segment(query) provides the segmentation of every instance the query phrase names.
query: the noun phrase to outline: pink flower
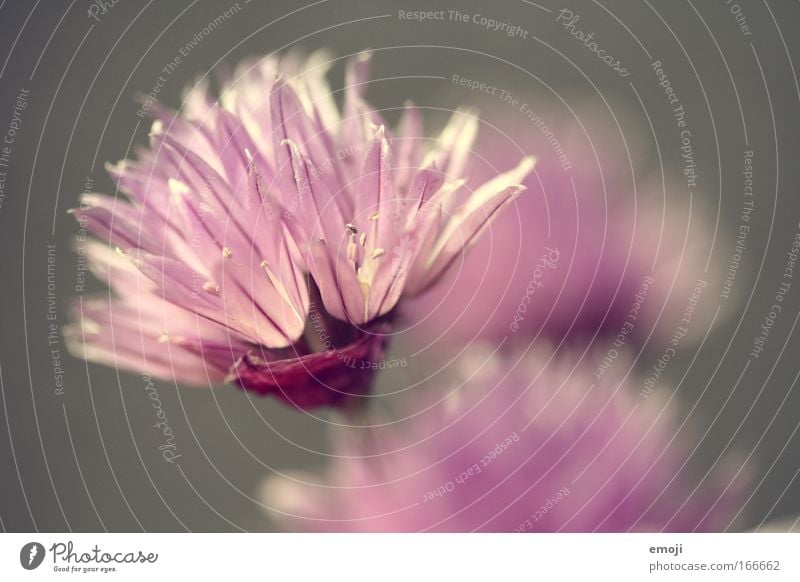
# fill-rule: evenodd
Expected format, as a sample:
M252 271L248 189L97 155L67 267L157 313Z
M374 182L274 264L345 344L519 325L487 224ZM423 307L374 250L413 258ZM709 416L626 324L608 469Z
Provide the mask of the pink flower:
M497 342L507 336L530 339L538 334L554 339L619 333L634 310L629 340L642 342L651 336L659 341L672 336L698 281L714 277L704 271L709 250L707 221L696 199L690 207L686 191L668 183L665 196L659 179L642 179L641 146L629 132L623 135L604 125L598 112L580 115L578 121L545 115L537 107L540 125L518 112L509 113L496 106L487 108L481 135L469 164L471 178L478 182L497 172L496 167L521 149L537 155L536 170L525 181L528 191L488 229L484 237L435 289L402 308L409 324L428 340L463 344L479 337ZM690 327L691 335L701 335L713 311L706 317L699 308Z
M643 398L622 374L596 381L593 372L599 362L554 356L549 348L538 345L533 353L501 356L473 348L456 366L460 371L443 390L426 390L425 397L410 396L404 414L393 420L377 419L371 428L338 429L334 442L333 455L323 479L300 472L271 478L264 484L263 503L291 529L318 531L445 531L546 532L567 531L715 531L728 529L741 501L742 484L730 463L700 483L687 475L685 465L692 452L693 439L678 426L675 410L657 392Z
M477 120L467 112L457 112L431 148L425 152L419 111L409 104L395 132L364 101L370 54L364 53L348 61L343 113L338 112L325 79L326 63L319 55L304 63L293 56L248 63L225 85L219 105L202 83L189 94L181 114L169 112L156 103L144 103L155 115L148 149L108 169L128 199L96 194L85 195L74 215L96 235L118 250L135 272L93 245L89 258L118 296L109 302L94 300L84 308L84 325L67 330L74 353L91 359L189 382L214 382L223 378L255 392L275 395L301 408L337 403L369 390L369 377L359 377L341 363L347 358L379 359L384 351L386 330L399 299L428 289L503 207L525 189L519 184L532 166L531 158L473 190L463 188L466 155L476 134Z

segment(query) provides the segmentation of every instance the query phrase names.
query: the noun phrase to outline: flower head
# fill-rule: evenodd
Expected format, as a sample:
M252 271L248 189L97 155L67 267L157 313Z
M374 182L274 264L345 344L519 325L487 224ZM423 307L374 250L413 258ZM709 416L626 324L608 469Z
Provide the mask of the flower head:
M597 362L558 357L540 344L534 354L500 356L472 351L458 365L461 370L445 390L428 391L428 397L416 398L402 418L365 428L338 431L331 462L324 479L302 473L270 478L264 486L263 503L288 520L290 528L317 531L583 531L713 531L727 529L741 499L741 483L733 472L723 468L699 483L687 475L684 465L691 454L691 438L680 430L674 411L656 392L643 399L622 376L597 380L592 373Z
M118 296L110 302L93 300L82 327L67 330L76 354L187 381L227 379L248 389L277 395L302 408L338 403L347 395L365 393L369 379L356 379L340 366L345 357L379 358L384 350L386 325L400 298L429 288L497 213L524 189L519 184L532 166L531 158L468 192L464 186L464 165L478 122L470 112L457 111L432 147L425 150L419 110L407 104L396 132L364 100L370 54L363 53L348 61L343 111L339 113L325 79L327 63L321 54L304 63L293 55L244 64L226 84L218 103L202 82L188 94L181 114L150 103L155 119L150 134L150 147L108 169L128 199L96 194L86 194L73 214L97 236L117 249L126 266L94 246L89 258ZM170 370L165 344L177 347L186 363ZM329 343L323 350L309 315L317 313ZM125 342L125 358L117 358L118 342Z

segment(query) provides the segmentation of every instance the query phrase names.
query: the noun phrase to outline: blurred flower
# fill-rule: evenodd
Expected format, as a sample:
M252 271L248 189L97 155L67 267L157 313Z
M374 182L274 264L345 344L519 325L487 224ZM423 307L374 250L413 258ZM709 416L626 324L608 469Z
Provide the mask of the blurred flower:
M570 121L538 114L505 113L495 105L486 108L481 138L470 161L470 178L477 183L497 172L496 166L522 149L537 155L536 169L524 182L529 190L489 228L485 236L433 291L403 307L408 322L431 340L463 344L479 337L497 342L509 335L529 338L540 333L552 339L590 337L597 333L616 335L630 318L633 323L629 339L643 342L652 332L657 340L672 336L698 280L705 277L705 261L710 245L700 230L704 229L703 213L676 190L662 198L662 183L642 178L640 158L644 149L630 134L611 131L598 112L585 113ZM695 336L703 331L703 324L693 321L690 330Z
M465 162L477 129L477 119L467 111L457 111L427 152L418 109L408 104L395 133L362 98L367 86L369 54L363 53L347 62L343 111L340 115L325 79L328 61L320 54L305 62L293 56L246 63L225 84L219 104L212 100L208 87L201 82L187 96L180 115L147 100L144 106L156 116L150 135L150 147L108 169L129 200L98 194L86 194L73 214L93 233L116 248L135 272L93 246L88 259L119 296L111 301L92 300L79 315L84 325L67 330L74 354L187 382L226 379L252 391L275 395L301 408L340 403L348 395L365 393L370 386L369 372L354 372L348 361L382 358L388 322L400 298L429 288L500 210L524 189L519 184L534 164L530 158L472 190L464 189ZM181 360L171 367L171 358L177 354Z
M532 354L498 356L472 348L458 364L460 371L448 390L426 392L424 398L408 397L415 405L402 419L364 427L337 430L332 459L323 480L301 473L269 478L263 487L263 504L287 521L288 528L317 531L496 531L500 532L611 531L715 531L727 529L741 499L742 482L729 469L721 469L699 484L687 475L685 467L694 441L678 427L676 413L656 392L646 397L633 393L625 375L594 380L596 361L557 357L540 343Z

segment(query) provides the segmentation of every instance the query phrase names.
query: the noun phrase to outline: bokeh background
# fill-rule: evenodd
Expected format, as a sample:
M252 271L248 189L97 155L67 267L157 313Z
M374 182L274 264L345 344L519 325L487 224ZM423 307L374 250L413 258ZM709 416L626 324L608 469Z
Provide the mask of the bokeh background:
M452 83L454 74L504 88L554 119L581 113L597 151L626 156L598 169L609 173L632 205L642 185L664 175L666 184L681 184L683 164L674 119L651 65L661 60L689 118L699 182L690 202L699 213L671 217L690 197L685 187L669 187L658 197L671 229L703 233L708 243L691 257L708 266L708 286L699 308L706 317L667 368L663 384L675 393L684 419L701 429L692 470L702 472L733 449L754 479L743 511L745 528L800 510L800 408L797 324L800 282L792 284L760 358L750 361L751 345L772 305L800 219L800 90L793 63L800 62L800 6L797 2L664 0L555 3L551 0L457 1L214 1L0 2L0 134L11 138L0 210L0 325L0 527L6 531L100 531L271 530L277 527L260 506L256 493L264 476L284 470L325 466L327 415L308 416L226 386L211 390L155 384L176 439L180 462L165 463L158 448L162 441L143 377L74 360L48 326L68 324L67 305L77 294L78 265L70 247L78 227L67 213L90 180L94 191L115 191L102 165L125 157L133 145L146 143L149 123L137 116L136 95L150 93L162 75L159 102L177 108L184 87L243 58L296 48L326 48L343 57L369 47L376 53L367 98L393 121L406 98L426 108L426 126L438 128L458 104L487 106L487 96ZM742 216L744 150L753 150L754 208L740 266L727 301L719 297ZM619 77L555 21L562 7L580 15L580 29L593 32L601 46L624 62L630 76ZM399 10L479 13L526 30L525 39L455 19L421 22L401 19ZM388 391L427 375L432 353L418 354L407 366L381 378L379 390ZM665 339L650 338L638 359L641 370L650 370L664 350ZM56 386L52 350L60 350L63 392ZM20 92L28 105L8 134ZM332 71L333 87L342 86L342 61ZM414 349L398 340L395 352L400 358ZM55 275L48 294L48 257ZM207 35L202 30L228 10ZM164 70L184 50L179 66ZM90 279L85 292L102 288Z

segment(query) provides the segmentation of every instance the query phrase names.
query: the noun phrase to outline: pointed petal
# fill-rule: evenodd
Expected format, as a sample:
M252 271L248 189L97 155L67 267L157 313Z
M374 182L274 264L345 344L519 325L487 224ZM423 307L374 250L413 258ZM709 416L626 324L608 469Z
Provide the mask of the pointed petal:
M529 157L523 159L515 168L499 175L479 187L453 214L445 224L429 253L424 257L420 257L426 264L424 277L418 283L420 290L426 288L447 269L457 255L464 249L468 248L501 210L526 188L520 184L534 167L536 159Z

